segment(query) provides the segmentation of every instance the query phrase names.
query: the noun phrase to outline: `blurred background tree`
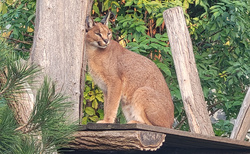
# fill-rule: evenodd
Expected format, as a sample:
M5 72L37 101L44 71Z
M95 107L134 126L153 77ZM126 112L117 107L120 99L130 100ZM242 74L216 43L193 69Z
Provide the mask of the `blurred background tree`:
M161 70L169 86L175 106L176 129L189 130L188 124L182 102L170 49L168 38L162 16L163 11L169 8L177 6L181 6L185 13L186 20L193 44L194 51L198 70L205 98L207 102L210 115L213 116L213 123L215 134L219 136L229 136L233 127L232 120L236 118L247 89L250 83L250 45L250 17L249 13L250 9L250 5L248 0L170 0L94 0L92 15L98 23L108 11L114 12L114 18L110 22L110 27L113 33L113 39L117 41L126 48L149 58L154 61ZM26 59L28 58L30 49L32 44L35 14L35 0L7 0L0 2L0 39L4 40L14 48L16 54ZM94 122L103 118L103 101L101 92L92 82L91 78L87 76L86 81L86 85L84 94L85 98L83 108L84 116L82 122L85 124L90 121ZM125 123L121 112L119 111L117 122ZM216 118L217 113L223 113L223 118Z

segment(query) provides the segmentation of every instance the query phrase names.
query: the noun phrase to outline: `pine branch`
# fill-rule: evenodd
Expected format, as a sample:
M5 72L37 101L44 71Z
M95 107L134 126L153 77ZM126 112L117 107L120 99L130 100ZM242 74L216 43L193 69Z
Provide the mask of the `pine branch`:
M7 84L7 85L1 92L0 90L0 95L1 95L7 91L9 89L10 85L11 84Z

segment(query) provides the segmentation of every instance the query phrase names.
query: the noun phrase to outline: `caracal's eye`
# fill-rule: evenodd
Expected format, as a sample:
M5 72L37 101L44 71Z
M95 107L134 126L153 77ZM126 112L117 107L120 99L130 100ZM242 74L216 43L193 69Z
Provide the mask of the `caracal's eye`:
M101 37L101 33L95 33L96 35Z
M110 33L109 31L108 36L112 34Z

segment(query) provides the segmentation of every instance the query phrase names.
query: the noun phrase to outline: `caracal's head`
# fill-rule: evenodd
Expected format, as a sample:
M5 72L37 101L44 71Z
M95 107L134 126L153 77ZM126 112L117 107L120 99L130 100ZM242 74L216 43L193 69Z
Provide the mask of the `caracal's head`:
M112 34L108 27L108 23L110 15L110 13L108 13L106 17L99 23L95 23L92 18L88 17L87 16L86 23L86 30L87 34L86 36L86 40L88 44L93 46L97 48L106 48L109 44L111 40L112 36Z

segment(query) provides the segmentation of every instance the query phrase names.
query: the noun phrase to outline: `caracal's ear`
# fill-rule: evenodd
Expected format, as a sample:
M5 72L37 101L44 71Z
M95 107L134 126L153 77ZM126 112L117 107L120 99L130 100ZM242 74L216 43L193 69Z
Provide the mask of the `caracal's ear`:
M104 17L101 21L101 23L107 26L108 28L108 23L110 18L111 12L109 10L108 12L105 17L105 19Z
M87 16L86 21L86 31L87 33L89 29L90 30L94 25L95 27L95 23L91 17Z

